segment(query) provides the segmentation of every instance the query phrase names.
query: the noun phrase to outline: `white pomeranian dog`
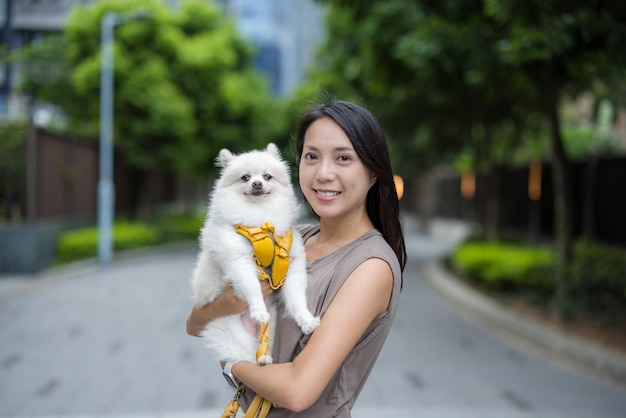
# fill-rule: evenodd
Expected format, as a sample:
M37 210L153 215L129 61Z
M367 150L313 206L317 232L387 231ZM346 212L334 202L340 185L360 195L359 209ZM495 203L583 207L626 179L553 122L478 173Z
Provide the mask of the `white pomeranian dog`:
M212 301L230 285L237 296L248 303L248 309L241 314L218 318L208 323L202 333L208 347L220 361L238 362L242 361L257 362L258 333L250 333L250 323L263 324L275 317L275 307L271 300L266 305L259 281L260 271L254 259L254 249L249 239L237 232L236 226L257 227L271 222L276 236L283 237L296 222L299 211L299 206L291 182L288 168L275 144L270 143L265 150L256 150L234 156L228 149L221 149L215 163L222 170L211 194L207 216L200 235L200 250L192 280L193 292L196 303L204 305ZM295 321L305 334L313 332L319 324L319 318L313 316L307 307L306 297L307 279L305 250L301 236L292 228L293 239L289 256L289 264L284 283L269 299L278 294L277 302L283 304L288 315ZM265 364L272 362L271 356L264 356L258 363Z

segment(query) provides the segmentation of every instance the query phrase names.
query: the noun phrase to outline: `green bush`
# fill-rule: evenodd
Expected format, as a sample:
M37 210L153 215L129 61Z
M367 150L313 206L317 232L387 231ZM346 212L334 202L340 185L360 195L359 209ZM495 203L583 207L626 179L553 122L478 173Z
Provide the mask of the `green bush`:
M60 237L57 244L57 261L61 263L69 262L87 258L95 257L97 255L98 241L98 227L88 227L65 232ZM114 250L121 250L142 247L156 244L160 242L160 231L157 227L143 224L125 223L115 223L113 230L113 246Z
M479 284L494 290L519 292L518 295L526 298L530 296L541 303L549 303L556 289L554 281L555 273L552 250L548 248L486 243L474 240L460 246L450 259L453 267ZM575 244L567 279L567 299L559 302L567 308L568 316L581 316L610 323L623 323L626 319L626 249L610 246L587 240L579 240Z
M626 250L586 240L578 240L574 246L573 259L569 271L569 291L572 300L582 312L591 313L595 316L610 321L626 320Z
M548 272L553 260L552 252L549 248L539 247L526 247L514 245L504 244L470 242L460 246L454 253L451 261L454 267L467 276L490 287L501 289L536 288L540 290L546 290L552 288L553 276Z
M189 239L197 240L205 218L205 214L201 214L194 216L171 216L158 221L157 223L162 232L162 237L164 241L173 241Z

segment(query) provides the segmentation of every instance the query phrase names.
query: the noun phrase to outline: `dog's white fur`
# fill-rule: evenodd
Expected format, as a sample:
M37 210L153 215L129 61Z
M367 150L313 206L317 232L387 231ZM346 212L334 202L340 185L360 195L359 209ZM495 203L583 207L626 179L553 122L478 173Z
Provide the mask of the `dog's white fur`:
M215 163L222 170L212 192L207 215L200 237L200 250L192 280L195 302L201 304L208 304L225 291L227 284L231 285L238 297L246 301L249 306L249 317L258 324L264 323L275 317L275 310L272 303L265 304L259 281L259 272L253 258L253 247L248 239L236 232L234 224L256 227L270 221L274 226L276 235L281 236L297 221L299 206L290 180L289 169L275 144L270 143L265 150L257 150L234 156L229 150L221 149ZM292 228L293 240L290 252L290 264L284 284L275 294L279 295L278 302L284 304L287 314L294 319L305 334L310 334L319 324L319 318L314 317L307 308L306 295L307 280L305 251L301 236ZM242 320L242 315L247 315L247 310L240 314L220 318L210 321L202 333L209 347L220 361L241 361L256 362L257 337L247 331ZM271 355L259 359L259 363L271 363ZM274 329L275 320L271 320L270 330Z

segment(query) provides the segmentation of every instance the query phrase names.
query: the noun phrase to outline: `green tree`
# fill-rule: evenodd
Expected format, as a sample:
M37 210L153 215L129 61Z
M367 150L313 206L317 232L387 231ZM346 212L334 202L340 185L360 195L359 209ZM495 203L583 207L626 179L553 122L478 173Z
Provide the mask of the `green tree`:
M526 104L533 100L524 78L505 71L492 45L499 39L499 28L484 16L481 0L436 2L399 0L369 2L345 1L329 1L328 38L319 54L318 65L311 78L311 84L363 100L378 116L393 141L394 161L401 161L398 171L410 178L443 160L450 160L460 152L470 156L475 168L488 174L507 162L515 148L522 142L532 114ZM499 222L498 185L494 182L490 188L490 201L487 222L494 236Z
M152 0L102 0L73 8L62 36L50 39L26 51L22 57L26 71L25 89L36 98L60 105L68 116L72 131L92 138L97 136L99 116L100 60L100 23L106 12L129 13L141 12L145 18L116 25L114 38L115 116L114 134L116 146L134 167L146 170L156 169L169 171L190 178L200 178L213 170L213 158L221 148L226 147L236 150L252 148L266 143L284 130L285 123L280 106L270 95L267 81L253 69L252 59L253 49L237 32L234 25L215 5L203 0L185 0L175 9L167 8L163 2Z
M555 243L558 287L557 298L563 300L566 290L566 269L571 257L572 237L572 193L559 113L562 98L591 90L596 83L614 85L625 79L626 57L626 3L620 0L599 0L584 2L561 0L453 0L442 2L423 0L387 0L383 1L327 0L329 37L320 53L318 70L311 75L314 84L360 98L376 112L408 163L424 167L469 148L477 165L493 166L502 144L502 136L512 137L514 144L523 144L528 132L537 132L545 126L550 136L555 212Z
M485 0L485 14L495 20L502 30L501 40L496 45L501 60L510 70L521 72L526 77L539 99L539 103L549 127L551 142L555 216L556 250L557 300L564 301L567 291L567 267L571 260L573 237L572 191L568 158L564 149L562 127L559 111L563 99L567 96L573 96L592 90L595 83L626 79L626 3L619 0L599 0L586 2L523 0Z

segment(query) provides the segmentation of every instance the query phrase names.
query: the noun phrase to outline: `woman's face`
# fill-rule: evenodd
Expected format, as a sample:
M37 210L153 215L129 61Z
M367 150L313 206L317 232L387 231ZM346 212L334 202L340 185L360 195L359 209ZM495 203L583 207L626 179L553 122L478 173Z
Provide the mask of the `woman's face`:
M305 132L299 172L300 186L305 197L313 209L321 218L328 219L348 217L366 212L365 205L367 193L376 180L372 172L362 163L349 139L341 127L330 118L324 117L313 122Z

